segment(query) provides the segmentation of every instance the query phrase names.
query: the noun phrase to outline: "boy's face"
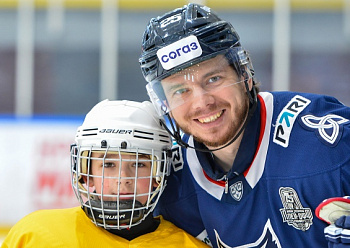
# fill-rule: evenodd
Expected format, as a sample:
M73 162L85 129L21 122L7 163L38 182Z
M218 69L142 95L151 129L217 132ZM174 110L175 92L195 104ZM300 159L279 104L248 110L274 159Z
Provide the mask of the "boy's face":
M158 186L154 179L152 179L151 164L150 156L138 154L138 161L136 161L136 155L123 153L120 158L119 154L111 153L107 154L103 161L104 152L92 152L91 159L91 171L89 179L88 178L89 187L94 187L97 194L103 194L102 198L105 201L117 201L119 196L119 200L133 200L135 194L136 200L143 204L147 203L148 195L152 188Z

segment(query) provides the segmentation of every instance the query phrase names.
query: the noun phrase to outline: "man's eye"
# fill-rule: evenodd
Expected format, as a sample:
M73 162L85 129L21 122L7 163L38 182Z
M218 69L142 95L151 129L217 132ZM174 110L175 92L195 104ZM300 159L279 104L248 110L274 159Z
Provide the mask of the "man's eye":
M208 82L210 83L214 83L220 80L221 77L219 76L213 76L215 77L211 77Z
M179 89L175 91L174 91L173 95L180 95L186 93L188 90L184 88L180 89Z

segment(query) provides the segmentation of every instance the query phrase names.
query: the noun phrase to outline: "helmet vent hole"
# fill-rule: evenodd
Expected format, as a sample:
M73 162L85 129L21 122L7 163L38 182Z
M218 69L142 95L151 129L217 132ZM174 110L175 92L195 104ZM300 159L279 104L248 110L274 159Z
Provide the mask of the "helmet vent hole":
M148 51L154 48L155 46L156 45L152 45L148 47L144 50L147 51Z
M205 16L201 15L203 14L197 11L197 18L203 18Z
M120 145L121 147L121 149L127 149L127 142L124 141L120 143L122 144Z
M204 23L197 25L193 28L196 29L203 27L207 25L207 23Z

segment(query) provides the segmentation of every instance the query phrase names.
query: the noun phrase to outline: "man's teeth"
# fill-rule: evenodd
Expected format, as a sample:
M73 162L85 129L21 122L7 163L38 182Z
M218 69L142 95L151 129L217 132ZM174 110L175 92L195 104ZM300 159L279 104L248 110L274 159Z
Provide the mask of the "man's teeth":
M203 123L207 123L212 122L219 118L221 116L222 112L218 112L217 114L210 116L206 118L198 119L199 122Z

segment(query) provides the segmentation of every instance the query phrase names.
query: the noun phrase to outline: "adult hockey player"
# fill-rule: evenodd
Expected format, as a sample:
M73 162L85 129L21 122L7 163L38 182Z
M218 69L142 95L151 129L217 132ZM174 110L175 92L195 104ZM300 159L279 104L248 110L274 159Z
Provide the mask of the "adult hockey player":
M289 92L259 92L250 58L246 50L242 48L238 35L232 25L221 18L208 7L195 4L189 4L150 20L142 39L142 51L139 61L143 75L148 83L146 87L151 100L158 112L167 118L168 131L178 143L173 149L173 169L166 189L157 207L157 213L161 213L164 217L198 238L210 243L214 247L274 247L293 248L328 247L323 231L328 224L315 217L315 209L326 198L350 195L350 109L332 97L312 94Z
M75 140L77 144L71 145L71 164L72 186L81 206L69 209L47 210L40 210L25 217L12 228L2 244L2 248L29 247L37 248L58 247L67 248L90 247L207 247L207 245L160 217L153 218L152 212L166 185L166 178L169 166L169 152L171 148L171 140L169 134L161 127L160 119L150 102L112 101L105 100L96 105L87 115L82 125L78 128Z

